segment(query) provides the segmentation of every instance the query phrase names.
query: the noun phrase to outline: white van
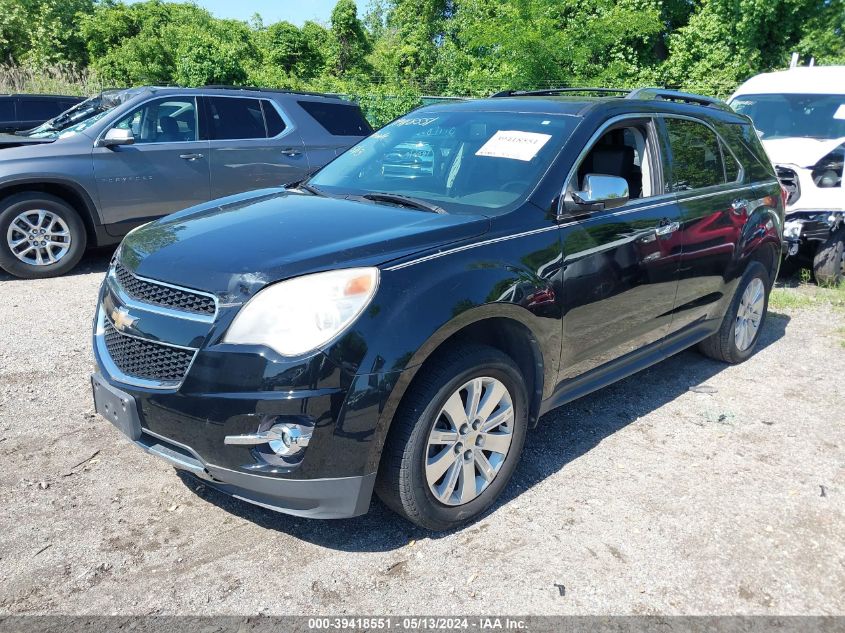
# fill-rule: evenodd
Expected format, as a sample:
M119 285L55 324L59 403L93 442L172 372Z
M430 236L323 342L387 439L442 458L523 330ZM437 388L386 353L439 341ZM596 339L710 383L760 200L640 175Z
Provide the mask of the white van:
M845 66L818 67L813 66L757 75L740 86L729 100L731 107L752 119L764 146L788 195L785 234L789 247L788 256L811 262L818 282L823 283L839 283L845 276L845 189L843 185L843 165L845 161Z

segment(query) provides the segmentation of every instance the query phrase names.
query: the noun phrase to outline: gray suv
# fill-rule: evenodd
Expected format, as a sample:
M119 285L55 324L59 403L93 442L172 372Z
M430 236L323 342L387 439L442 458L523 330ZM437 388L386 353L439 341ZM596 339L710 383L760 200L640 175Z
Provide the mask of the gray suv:
M84 102L25 135L0 135L0 266L14 276L29 278L57 276L75 267L86 247L116 244L128 231L153 219L196 204L250 190L280 186L300 180L372 132L359 107L335 97L317 94L240 88L201 88L195 89L148 87L105 92Z

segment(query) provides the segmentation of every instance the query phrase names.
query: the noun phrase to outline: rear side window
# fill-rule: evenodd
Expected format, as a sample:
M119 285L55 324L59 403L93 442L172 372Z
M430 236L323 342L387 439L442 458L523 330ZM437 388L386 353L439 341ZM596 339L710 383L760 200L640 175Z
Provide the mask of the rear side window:
M267 136L260 100L249 98L206 97L209 138L215 140L262 139Z
M744 168L745 176L753 182L764 180L773 180L775 176L774 169L764 150L755 130L750 124L726 123L717 123L717 129L722 137L730 147Z
M727 182L731 183L738 182L740 175L740 167L736 160L728 149L724 143L720 143L722 149L722 153L725 166L725 173Z
M298 104L330 134L336 136L366 136L372 133L372 128L364 117L359 107L353 104L347 104L313 101L298 101Z
M719 139L713 131L703 124L691 120L667 118L665 122L669 140L672 160L668 190L673 192L686 191L723 184L726 182L721 149Z
M42 99L20 99L19 106L22 120L46 120L55 116L64 110L58 101Z
M14 102L11 100L0 100L0 121L13 121L16 119L15 115L15 111Z
M267 133L267 137L272 138L278 136L286 127L284 122L274 105L268 101L264 100L261 102L265 118Z

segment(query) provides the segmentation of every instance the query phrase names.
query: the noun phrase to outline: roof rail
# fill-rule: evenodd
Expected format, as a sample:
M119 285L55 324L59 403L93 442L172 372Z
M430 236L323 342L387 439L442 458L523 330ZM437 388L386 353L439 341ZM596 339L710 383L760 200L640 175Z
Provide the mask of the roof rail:
M621 95L627 94L630 90L595 87L563 87L557 88L522 91L507 90L496 93L490 96L493 98L519 96L550 96L558 94L575 93L594 93L609 96L616 94Z
M211 84L209 85L201 86L202 89L218 89L265 92L286 94L327 97L337 98L339 95L332 93L324 93L270 88L250 86L240 86L220 84Z
M712 107L727 111L732 111L729 105L718 99L701 95L652 87L646 87L633 90L628 93L626 98L630 99L653 100L659 99Z

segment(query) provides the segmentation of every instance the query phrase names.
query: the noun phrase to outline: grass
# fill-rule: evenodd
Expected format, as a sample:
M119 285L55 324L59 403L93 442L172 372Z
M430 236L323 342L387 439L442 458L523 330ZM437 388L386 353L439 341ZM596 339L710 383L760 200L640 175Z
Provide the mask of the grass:
M769 301L769 307L774 310L789 309L796 310L817 307L831 307L837 309L845 309L845 284L823 287L803 280L790 279L779 281L771 293Z
M5 64L0 64L0 93L34 93L91 96L101 91L102 87L93 74L86 70L80 70L68 65L55 65L41 69Z

